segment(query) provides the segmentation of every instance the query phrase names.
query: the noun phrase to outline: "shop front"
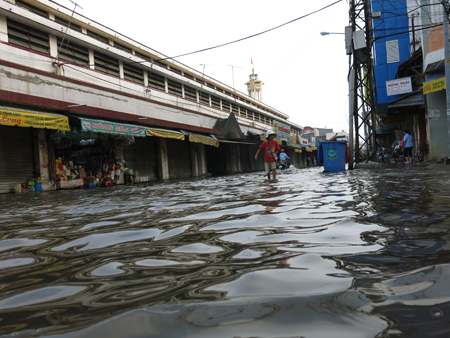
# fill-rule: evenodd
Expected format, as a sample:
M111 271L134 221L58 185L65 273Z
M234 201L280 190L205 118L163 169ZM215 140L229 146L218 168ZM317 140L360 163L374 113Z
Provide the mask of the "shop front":
M111 186L115 184L132 184L141 180L138 171L143 164L143 174L150 176L150 168L147 161L140 161L139 156L144 157L149 153L146 149L151 146L139 139L145 138L145 128L138 126L99 120L80 118L72 124L69 131L56 131L51 134L51 139L53 143L55 166L54 175L57 189L68 189L81 187L90 188L101 186ZM130 159L130 164L126 160L127 154Z
M49 170L51 166L49 162L49 153L47 139L49 131L58 130L70 130L69 125L68 118L62 115L13 107L1 106L0 109L0 193L10 193L16 191L27 191L31 188L44 189L48 188L49 184Z

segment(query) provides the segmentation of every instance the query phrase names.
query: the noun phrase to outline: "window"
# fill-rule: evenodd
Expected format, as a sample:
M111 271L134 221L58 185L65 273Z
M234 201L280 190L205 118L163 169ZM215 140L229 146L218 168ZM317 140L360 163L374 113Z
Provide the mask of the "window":
M104 43L109 44L109 42L108 38L105 37L92 31L88 30L87 31L87 35L99 41L104 42Z
M197 100L196 89L189 87L185 86L184 89L185 94L185 98L193 101L197 102Z
M8 42L12 44L36 51L45 54L50 55L49 46L49 35L45 33L34 28L28 27L21 24L12 20L8 19L7 21L8 35Z
M231 102L232 112L233 113L236 115L237 115L241 116L239 114L239 110L237 105L232 103Z
M204 104L209 106L209 94L204 92L203 92L198 93L200 94L200 103Z
M163 91L165 91L165 77L158 74L152 72L148 72L148 85L149 87Z
M181 75L182 75L181 69L180 71L179 69L172 67L170 67L170 70L175 73Z
M166 64L159 61L154 61L155 64L163 68L167 69L167 65Z
M247 109L244 107L240 107L240 116L245 117L247 117Z
M139 57L145 60L146 60L151 63L151 57L140 53L135 51L135 56Z
M184 73L184 77L188 78L189 79L193 80L195 78L191 75L186 73Z
M62 39L57 37L58 51L58 58L80 65L84 66L89 67L89 53L88 48L83 47L73 43L69 41L66 36L66 38L61 45Z
M132 49L128 47L123 45L116 42L114 42L114 47L115 47L119 49L129 53L132 54Z
M391 63L400 62L398 40L389 40L391 41L386 41L386 49L387 59L387 63Z
M55 16L55 22L56 22L66 27L68 27L73 30L80 32L82 31L81 26L80 26L76 24L71 21L69 26L69 21L64 19L57 16Z
M143 69L142 69L138 67L123 63L123 67L124 75L124 79L141 84L144 84L144 74Z
M182 87L181 83L168 79L168 92L177 96L182 97Z
M23 8L25 8L34 13L44 17L48 18L48 13L45 11L39 8L29 4L25 2L20 0L16 0L15 3L17 5Z
M95 70L111 75L118 77L120 76L119 66L119 62L118 60L105 55L100 53L96 51L94 51L94 60Z
M230 102L223 100L222 101L222 110L228 112L230 112Z
M219 109L220 109L220 98L213 96L211 96L211 99L212 107Z

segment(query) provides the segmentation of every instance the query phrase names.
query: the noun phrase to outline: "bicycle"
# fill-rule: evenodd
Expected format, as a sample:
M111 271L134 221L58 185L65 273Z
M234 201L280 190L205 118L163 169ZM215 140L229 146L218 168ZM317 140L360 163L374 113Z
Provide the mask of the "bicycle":
M425 143L421 143L417 148L414 158L414 162L417 163L423 162L425 158L425 156L428 152L428 145Z

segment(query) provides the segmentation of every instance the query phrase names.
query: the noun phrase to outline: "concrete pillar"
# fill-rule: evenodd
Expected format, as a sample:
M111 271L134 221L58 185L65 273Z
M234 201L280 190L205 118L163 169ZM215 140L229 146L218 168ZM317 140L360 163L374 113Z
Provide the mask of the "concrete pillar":
M241 157L241 152L240 150L241 146L240 144L236 144L236 150L235 157L237 165L236 170L237 168L237 172L242 172L242 168Z
M7 25L7 19L5 16L1 15L0 16L0 41L3 42L8 42Z
M164 138L157 137L157 147L158 169L158 177L160 180L164 180L169 179L169 168L168 161L167 140Z
M203 144L198 144L198 151L199 175L201 175L202 176L207 174L207 167L206 152L205 145Z
M35 154L36 161L35 162L35 173L41 178L42 182L42 191L49 190L53 190L54 188L50 179L49 170L49 153L47 140L46 129L37 129L34 134Z
M192 142L190 143L191 157L192 173L192 177L198 177L199 175L199 164L197 146L199 145L196 143Z

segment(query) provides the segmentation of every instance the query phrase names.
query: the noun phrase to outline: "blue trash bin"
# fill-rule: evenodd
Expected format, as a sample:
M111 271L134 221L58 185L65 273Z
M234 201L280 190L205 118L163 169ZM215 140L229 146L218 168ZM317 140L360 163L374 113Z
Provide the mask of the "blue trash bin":
M340 172L345 170L346 154L346 146L347 142L343 141L323 141L319 143L318 154L318 163L324 165L324 170L329 172L334 173Z

